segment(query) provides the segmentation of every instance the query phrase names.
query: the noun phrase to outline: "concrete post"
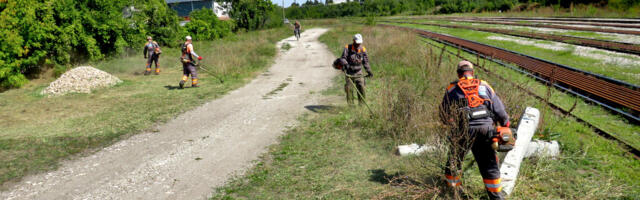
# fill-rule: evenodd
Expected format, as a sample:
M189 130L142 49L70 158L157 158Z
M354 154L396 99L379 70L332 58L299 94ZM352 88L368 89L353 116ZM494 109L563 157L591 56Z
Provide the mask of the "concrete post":
M538 109L530 107L527 107L520 121L517 131L517 137L516 144L513 150L509 151L506 156L502 164L500 169L501 175L502 190L508 195L513 191L517 178L519 171L520 165L527 151L528 146L537 128L539 121L540 113Z

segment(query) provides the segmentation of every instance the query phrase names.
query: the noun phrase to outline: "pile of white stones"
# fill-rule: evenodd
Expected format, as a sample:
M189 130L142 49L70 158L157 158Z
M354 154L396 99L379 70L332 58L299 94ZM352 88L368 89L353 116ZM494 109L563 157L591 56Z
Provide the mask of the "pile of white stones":
M93 89L110 87L118 83L122 82L120 79L110 74L92 67L88 66L80 66L82 67L77 67L65 73L59 78L53 82L45 89L42 92L43 95L53 96L62 95L69 93L90 93Z

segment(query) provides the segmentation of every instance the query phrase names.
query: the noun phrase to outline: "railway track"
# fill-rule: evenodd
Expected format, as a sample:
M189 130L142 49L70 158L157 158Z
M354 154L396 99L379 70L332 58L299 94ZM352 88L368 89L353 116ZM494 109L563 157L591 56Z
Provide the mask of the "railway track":
M502 20L515 21L526 21L538 23L548 23L559 24L578 25L599 26L608 27L629 28L633 28L640 29L640 25L636 24L632 24L612 23L590 22L569 21L551 20L529 19L520 19L500 18L483 18L486 20L498 21Z
M562 25L557 25L537 23L520 23L514 22L496 21L500 18L474 18L452 17L411 17L408 19L421 19L438 20L453 21L473 23L492 24L503 25L518 26L531 27L544 28L563 29L567 30L588 31L596 32L613 33L635 35L640 35L640 31L634 30L626 30L601 28L585 27L581 27ZM388 18L391 19L400 19L398 18Z
M385 22L396 23L413 24L435 26L450 28L456 28L480 31L523 37L554 41L578 45L586 46L619 52L640 55L640 45L636 44L609 41L585 38L570 36L564 36L558 35L537 33L493 28L483 28L470 26L456 25L432 23L400 21L383 21Z
M486 57L493 58L517 65L531 74L551 82L557 87L565 91L573 94L604 107L627 118L631 122L637 124L640 122L640 90L638 86L573 68L503 49L459 38L418 29L393 25L381 24L383 26L408 30L415 32L425 37L449 43L458 47L468 49Z
M636 35L640 35L640 31L630 30L609 29L603 28L581 27L569 26L563 25L541 24L536 23L532 24L519 23L513 22L501 22L495 21L479 20L459 19L455 19L452 21L467 22L472 23L495 24L501 25L520 26L531 27L546 28L563 29L567 30L590 31L594 32L613 33L623 34Z
M628 19L620 18L566 18L544 17L534 17L530 18L524 17L487 17L479 19L490 19L503 20L501 19L510 20L524 20L531 21L535 20L556 21L563 21L580 22L603 23L629 24L640 24L640 19L636 18L626 18Z
M640 159L640 150L639 150L626 142L616 137L612 134L584 120L578 116L574 115L571 111L563 108L549 101L548 99L541 96L532 91L528 88L526 88L488 69L487 67L480 64L479 57L483 57L483 58L509 68L516 69L516 67L507 64L491 58L481 55L474 51L464 48L460 48L466 52L478 56L476 63L466 58L459 54L450 51L443 48L443 52L447 52L447 53L459 58L468 60L474 64L478 68L483 71L487 74L504 82L508 83L522 91L524 91L538 100L548 105L552 109L559 112L565 116L569 116L575 119L579 122L587 126L592 129L596 133L608 139L616 141L626 150L637 159ZM523 72L547 84L551 83L544 79ZM455 47L457 46L443 41L433 40L449 46ZM439 47L428 42L426 43L434 47L439 48Z

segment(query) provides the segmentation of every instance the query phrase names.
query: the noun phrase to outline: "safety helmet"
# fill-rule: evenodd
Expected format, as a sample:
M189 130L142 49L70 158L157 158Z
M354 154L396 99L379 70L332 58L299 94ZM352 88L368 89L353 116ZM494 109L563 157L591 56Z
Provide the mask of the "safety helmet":
M353 38L354 42L358 44L362 44L363 42L362 35L358 33L359 34L355 34Z
M147 36L147 40L152 40L152 37L151 36Z
M186 36L186 40L192 40L192 37L190 36Z
M466 60L463 60L458 63L457 69L457 73L461 74L466 71L473 71L474 69L473 64L470 62Z

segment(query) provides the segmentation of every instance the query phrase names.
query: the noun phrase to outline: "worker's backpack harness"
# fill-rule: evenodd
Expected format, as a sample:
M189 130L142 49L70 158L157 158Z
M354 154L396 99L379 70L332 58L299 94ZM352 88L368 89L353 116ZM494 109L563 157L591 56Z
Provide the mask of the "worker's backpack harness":
M346 69L349 72L355 72L360 71L362 66L364 57L362 54L366 52L366 48L363 46L357 48L352 44L350 44L345 47L348 49L347 61L349 65Z
M481 98L479 95L479 89L481 81L478 79L470 78L472 79L465 78L458 80L457 85L463 92L465 96L467 106L463 107L465 113L468 120L481 119L491 117L491 113L484 104L485 99Z
M489 117L493 118L492 114L484 103L486 99L484 99L479 95L479 91L481 80L473 78L462 78L457 82L457 86L462 90L465 96L467 106L463 107L464 112L468 120L481 119ZM508 126L504 127L498 126L496 130L491 131L492 145L491 145L494 150L501 152L506 152L512 150L515 145L516 136L514 130L510 129Z
M182 56L180 57L180 61L185 64L188 63L194 63L192 64L196 65L198 64L193 61L196 61L192 58L188 48L188 44L187 43L183 43L181 47L182 51Z

